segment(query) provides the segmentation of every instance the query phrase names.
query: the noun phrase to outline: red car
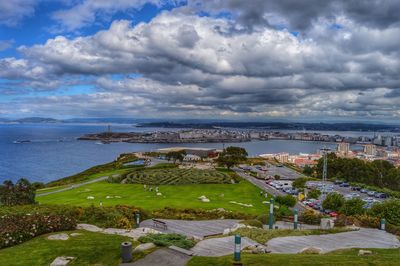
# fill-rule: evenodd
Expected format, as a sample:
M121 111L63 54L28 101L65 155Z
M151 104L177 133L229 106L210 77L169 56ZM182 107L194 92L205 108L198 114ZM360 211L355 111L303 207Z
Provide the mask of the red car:
M332 217L337 217L338 214L335 212L331 212L328 214Z

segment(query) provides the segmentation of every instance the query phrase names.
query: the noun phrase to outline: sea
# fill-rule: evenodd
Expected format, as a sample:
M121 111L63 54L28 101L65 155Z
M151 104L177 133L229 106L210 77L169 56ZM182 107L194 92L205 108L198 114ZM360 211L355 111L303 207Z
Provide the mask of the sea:
M121 153L141 151L154 151L160 148L175 146L216 148L220 149L232 145L243 147L247 150L250 156L255 156L267 153L287 152L291 154L306 153L314 153L324 147L335 149L336 144L332 143L283 140L256 141L240 143L207 143L185 144L146 144L122 143L100 144L94 141L81 141L76 139L84 134L108 131L108 124L84 124L56 123L54 124L0 124L0 183L6 180L16 181L23 177L33 182L47 182L71 175L96 165L112 161ZM170 131L172 129L160 128L144 128L126 124L112 124L111 129L116 132L137 132ZM331 131L323 133L334 135L338 134L344 136L372 136L372 132L341 132ZM13 142L28 140L31 142L17 144ZM356 144L352 149L361 149Z

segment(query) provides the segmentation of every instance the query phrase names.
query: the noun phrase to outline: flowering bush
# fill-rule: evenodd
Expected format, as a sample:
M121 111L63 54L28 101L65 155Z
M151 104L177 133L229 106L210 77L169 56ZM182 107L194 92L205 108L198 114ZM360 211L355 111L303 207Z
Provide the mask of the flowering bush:
M23 215L17 214L15 215L4 215L0 217L0 248L12 246L23 242L42 234L59 231L72 230L76 227L76 220L68 216L56 214L51 215L35 214L27 214Z

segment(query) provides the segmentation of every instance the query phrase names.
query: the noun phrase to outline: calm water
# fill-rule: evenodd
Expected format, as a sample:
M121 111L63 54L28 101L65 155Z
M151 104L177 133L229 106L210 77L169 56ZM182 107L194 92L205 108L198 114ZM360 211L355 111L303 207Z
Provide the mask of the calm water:
M116 143L105 145L100 145L90 141L77 141L76 138L86 133L95 133L107 130L107 125L69 124L40 124L6 125L0 124L0 183L7 179L16 180L21 177L25 177L32 181L46 182L77 173L92 166L114 160L120 153L138 151L149 151L172 146L178 146L174 144L140 144ZM279 140L257 141L243 143L235 143L231 145L245 147L249 154L253 156L265 153L287 152L292 153L312 153L324 146L334 148L335 144ZM129 125L113 125L113 131L144 131L167 130L152 128L136 128ZM207 147L222 149L222 144L217 143L203 144L184 144L179 146ZM31 140L31 143L13 144L14 140ZM230 146L227 142L224 146Z

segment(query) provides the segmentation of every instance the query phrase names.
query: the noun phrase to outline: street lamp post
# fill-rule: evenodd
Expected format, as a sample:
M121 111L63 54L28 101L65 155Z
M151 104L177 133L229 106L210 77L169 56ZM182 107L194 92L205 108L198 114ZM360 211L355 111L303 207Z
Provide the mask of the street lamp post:
M272 197L270 200L270 204L269 219L269 229L273 229L273 218L274 204L274 200Z

